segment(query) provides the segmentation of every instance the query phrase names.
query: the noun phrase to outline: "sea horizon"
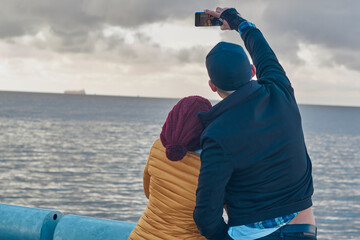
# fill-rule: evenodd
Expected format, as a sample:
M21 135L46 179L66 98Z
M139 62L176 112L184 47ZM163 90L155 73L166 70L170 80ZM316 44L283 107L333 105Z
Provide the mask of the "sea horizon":
M39 94L46 94L61 95L82 96L89 96L110 97L114 97L135 98L140 98L155 99L174 100L178 100L182 98L180 97L167 97L151 96L131 95L122 95L102 94L91 93L81 94L69 94L62 92L44 92L30 91L10 90L0 90L0 92L17 93ZM334 107L343 107L356 108L360 108L360 102L359 105L351 105L331 104L311 103L304 103L298 102L298 105L313 106ZM209 100L213 102L218 102L222 100L218 98L217 99L209 98L208 98ZM189 95L184 96L185 97Z

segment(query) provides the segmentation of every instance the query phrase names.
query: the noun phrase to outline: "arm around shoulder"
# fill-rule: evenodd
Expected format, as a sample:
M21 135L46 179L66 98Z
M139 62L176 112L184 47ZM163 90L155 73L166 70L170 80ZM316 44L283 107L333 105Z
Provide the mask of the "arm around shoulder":
M228 227L223 218L222 218L225 195L225 188L231 176L233 170L232 165L224 156L225 155L221 147L214 140L208 139L203 142L203 149L201 155L201 166L198 187L196 195L196 205L193 216L196 223L200 231L200 233L208 239L224 239L229 236L227 234Z

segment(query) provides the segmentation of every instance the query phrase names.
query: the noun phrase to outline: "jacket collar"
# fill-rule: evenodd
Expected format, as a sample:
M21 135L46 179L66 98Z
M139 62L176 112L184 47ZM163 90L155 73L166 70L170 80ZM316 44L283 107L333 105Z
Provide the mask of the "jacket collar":
M198 115L199 118L205 128L213 121L229 109L245 101L251 96L255 96L259 94L260 93L261 85L257 81L253 80L251 80L233 93L215 105L208 111L199 112ZM257 92L256 94L254 93Z

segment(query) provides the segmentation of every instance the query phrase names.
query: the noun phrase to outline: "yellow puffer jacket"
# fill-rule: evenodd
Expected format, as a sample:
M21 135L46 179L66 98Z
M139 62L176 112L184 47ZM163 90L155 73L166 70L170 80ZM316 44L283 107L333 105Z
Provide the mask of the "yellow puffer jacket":
M195 207L196 196L196 192L200 167L200 155L189 151L182 160L174 162L167 159L164 148L159 138L151 148L149 157L144 170L143 181L145 195L149 200L145 210L137 225L130 235L129 239L134 240L142 239L151 240L182 240L187 239L192 240L205 238L201 236L193 219L193 211Z

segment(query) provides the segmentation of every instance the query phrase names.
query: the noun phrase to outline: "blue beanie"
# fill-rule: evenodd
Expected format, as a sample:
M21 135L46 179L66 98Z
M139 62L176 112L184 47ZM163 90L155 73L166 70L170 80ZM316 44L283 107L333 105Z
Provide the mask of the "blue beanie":
M229 91L236 90L240 87L246 83L251 80L252 74L251 66L248 58L245 52L241 46L236 44L224 42L220 42L210 51L206 57L206 65L208 72L210 78L214 85L222 90Z

